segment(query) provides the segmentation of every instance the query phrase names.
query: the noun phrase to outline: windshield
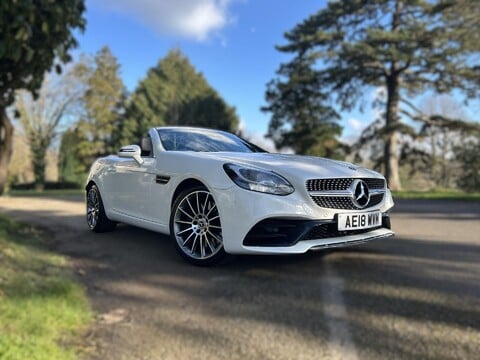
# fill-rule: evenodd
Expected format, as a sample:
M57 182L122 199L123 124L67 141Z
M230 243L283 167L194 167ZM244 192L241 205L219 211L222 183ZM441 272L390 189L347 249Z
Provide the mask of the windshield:
M240 152L242 153L267 152L257 146L232 134L221 131L203 129L179 128L161 128L156 130L158 131L163 147L168 151L184 151L207 152Z

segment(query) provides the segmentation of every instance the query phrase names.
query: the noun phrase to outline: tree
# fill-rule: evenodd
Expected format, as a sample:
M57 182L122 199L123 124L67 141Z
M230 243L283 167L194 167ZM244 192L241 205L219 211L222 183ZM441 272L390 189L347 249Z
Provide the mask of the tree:
M458 179L458 184L461 189L469 192L480 191L480 134L475 137L471 136L465 140L463 145L455 148L455 158L460 164L462 170L462 174Z
M130 99L126 111L125 117L117 127L118 131L114 136L117 147L129 143L135 142L148 131L149 127L167 125L177 125L206 126L234 132L239 124L234 108L230 107L208 83L201 73L197 72L188 59L180 50L171 50L166 57L160 60L157 66L149 70L145 79L140 82Z
M420 130L420 138L424 140L423 143L427 143L428 160L426 164L429 170L430 177L434 181L435 185L444 188L448 188L453 186L455 178L458 172L454 160L453 151L455 147L460 146L463 140L468 134L460 129L452 129L447 126L440 126L434 123L433 124L425 123ZM466 116L461 105L451 97L445 96L431 96L422 101L421 110L427 117L440 116L450 119L465 119Z
M460 103L447 96L429 96L423 99L419 108L409 103L412 110L411 116L420 121L422 126L418 127L408 126L398 129L399 164L403 182L410 188L417 190L421 188L443 187L444 188L455 187L457 177L460 176L458 164L453 159L453 149L461 144L463 139L480 133L480 126L478 122L468 121ZM383 160L382 152L385 143L383 138L378 136L386 124L384 117L379 114L378 118L364 129L357 140L350 148L355 161L381 172ZM377 91L374 105L377 111L384 103L385 91Z
M6 187L9 188L12 184L21 183L26 183L30 181L32 176L31 171L31 162L27 139L26 139L25 135L18 131L15 131L14 136L12 157L11 161L9 165L8 174L8 179Z
M115 150L114 145L115 140L113 136L116 132L115 130L124 115L125 109L126 89L120 77L120 66L108 47L104 45L93 58L83 55L79 62L75 64L73 73L80 87L79 104L81 105L78 110L79 120L65 132L62 138L58 168L61 181L76 182L82 181L94 160Z
M17 99L15 106L18 112L19 121L27 138L30 149L36 189L43 190L45 182L45 172L47 151L51 144L58 134L60 123L68 116L74 113L73 109L77 105L82 93L82 86L77 83L74 71L70 71L62 76L49 75L45 80L35 100L29 92L21 91L17 94Z
M65 182L76 183L78 184L83 183L85 177L88 169L82 161L79 149L79 144L86 139L79 133L78 128L74 127L65 131L62 136L60 144L58 166L59 182Z
M54 66L60 72L60 64L72 60L67 51L78 45L72 33L76 29L83 30L85 26L85 19L83 15L85 9L84 0L51 1L47 0L0 1L0 165L0 194L3 193L7 175L8 164L12 153L13 127L5 109L14 102L15 90L24 89L30 92L35 96L41 86L45 71L50 70Z
M391 188L397 190L401 188L398 165L399 159L398 138L401 130L407 128L399 113L423 121L425 117L418 118L400 103L408 98L429 90L444 93L457 89L461 91L468 97L476 97L480 82L480 67L475 57L480 50L480 38L477 29L480 18L480 2L473 0L428 1L424 0L365 0L329 1L326 7L310 17L285 34L287 45L277 47L280 51L295 54L295 59L308 57L316 60L314 70L325 93L331 94L342 110L349 110L356 106L368 87L385 87L386 99L384 106L384 123L377 133L384 140L383 168Z
M267 136L272 139L277 149L290 148L296 153L332 157L336 157L340 144L337 138L341 133L342 129L337 123L339 116L331 106L326 105L327 97L321 90L321 85L312 67L313 63L312 59L302 53L289 63L282 65L277 72L279 77L269 83L265 97L268 105L263 107L261 111L273 113L270 121Z
M107 154L113 150L112 145L112 134L118 122L124 111L124 103L126 96L126 89L120 77L120 66L108 47L104 46L97 53L94 58L93 65L90 67L84 62L78 64L79 72L86 74L86 89L82 99L85 112L83 117L79 122L77 126L79 131L84 139L79 145L79 154L84 163L91 164L94 159Z

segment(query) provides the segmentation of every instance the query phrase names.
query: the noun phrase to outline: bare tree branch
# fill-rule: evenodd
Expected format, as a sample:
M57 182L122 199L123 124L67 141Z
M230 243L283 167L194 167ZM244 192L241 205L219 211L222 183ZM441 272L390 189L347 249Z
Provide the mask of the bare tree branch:
M17 94L16 108L20 115L18 121L26 134L32 156L32 160L34 171L35 181L39 187L43 186L45 179L45 158L48 149L58 133L59 127L74 115L76 106L79 102L83 93L84 89L82 85L75 76L73 72L70 71L61 76L48 74L39 92L38 98L34 99L30 93L20 90Z

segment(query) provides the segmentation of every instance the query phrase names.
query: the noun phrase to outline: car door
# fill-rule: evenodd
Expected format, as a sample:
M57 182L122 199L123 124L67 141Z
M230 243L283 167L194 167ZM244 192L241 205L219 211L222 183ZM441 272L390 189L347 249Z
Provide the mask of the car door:
M153 158L153 161L145 164L148 175L145 178L145 185L148 189L147 193L147 197L142 210L146 220L155 224L156 227L160 226L163 230L168 231L168 219L170 207L167 194L172 191L171 174L167 168L168 164L169 152L164 151L157 133L153 132L146 137L142 139L142 153Z
M149 183L151 176L149 170L154 159L144 159L144 163L140 165L133 159L120 159L115 165L115 199L113 202L114 210L125 215L137 218L144 218L144 213L145 203L149 189Z
M141 219L146 219L146 204L148 200L148 194L150 190L150 185L154 178L155 161L151 144L151 138L142 138L140 146L142 150L141 156L142 160L141 164L133 158L121 158L114 164L114 180L115 184L114 199L112 203L114 210L122 214ZM149 144L146 149L142 148L145 144Z
M145 211L147 220L163 227L168 228L170 205L168 201L169 197L167 196L172 190L171 173L166 167L166 158L170 155L165 150L155 156L155 162L150 169L151 176L148 181L150 182L147 201L145 203Z
M141 139L142 158L143 164L139 165L138 162L132 159L123 159L115 164L115 178L116 186L115 197L116 211L129 216L153 223L168 228L169 205L166 204L167 194L171 185L169 173L163 167L167 152L158 150L158 146L153 145L150 135Z

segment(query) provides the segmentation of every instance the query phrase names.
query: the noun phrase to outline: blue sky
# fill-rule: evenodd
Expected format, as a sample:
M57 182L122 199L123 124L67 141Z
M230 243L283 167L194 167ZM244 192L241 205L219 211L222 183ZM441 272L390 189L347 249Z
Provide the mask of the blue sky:
M262 113L259 108L263 105L266 83L272 79L280 63L288 59L287 55L279 53L273 46L284 43L283 33L325 5L325 1L259 0L87 0L87 29L78 38L80 45L76 52L94 53L107 44L121 64L122 77L129 91L133 91L137 83L146 75L148 68L154 66L171 48L180 47L198 71L202 72L208 81L235 108L247 132L261 139L268 126L269 114ZM374 119L375 115L369 105L373 92L367 90L365 96L366 104L364 112L342 113L343 137L347 139L358 136L362 128Z
M173 47L180 47L198 71L202 72L211 85L225 98L228 103L236 107L239 116L247 131L260 135L265 133L268 125L269 115L262 113L259 109L264 103L264 94L267 82L273 78L280 63L289 58L275 50L274 45L283 43L283 33L324 5L324 1L255 0L91 0L87 2L87 27L85 32L78 37L80 45L76 52L94 53L104 45L108 45L121 64L121 73L128 90L133 91L137 83L145 76L148 69L153 66ZM344 121L348 121L352 117L348 114ZM370 116L367 111L362 118Z

